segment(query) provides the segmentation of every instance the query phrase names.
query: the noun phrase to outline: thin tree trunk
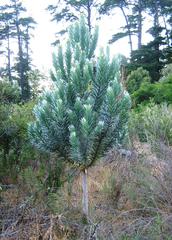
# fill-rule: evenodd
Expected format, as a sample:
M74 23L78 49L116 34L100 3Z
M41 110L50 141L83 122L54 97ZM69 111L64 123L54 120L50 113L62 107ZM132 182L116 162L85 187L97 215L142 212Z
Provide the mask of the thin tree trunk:
M83 193L82 204L84 217L87 222L88 219L88 191L87 176L87 171L85 168L82 172L82 189Z
M21 88L22 92L24 87L23 84L23 70L22 66L23 56L22 45L21 40L19 23L18 16L17 5L16 7L16 16L15 23L17 32L18 48L19 64L19 84Z
M160 76L160 72L161 68L160 63L160 44L158 38L159 40L160 34L160 33L158 29L160 27L159 20L159 9L158 2L155 0L154 11L155 11L154 18L154 26L155 32L154 37L155 45L154 43L155 48L154 46L155 49L157 62L157 79L155 80L159 80Z
M29 69L29 28L27 25L26 34L26 40L25 38L26 44L26 61L28 71Z
M170 39L168 30L166 20L164 16L165 15L162 16L163 20L166 33L167 42L167 46L170 47Z
M154 21L154 25L155 27L159 27L159 9L157 1L155 0L155 8Z
M139 0L139 4L138 9L139 7L138 12L138 49L140 49L142 44L142 11L141 0Z
M22 100L25 101L29 100L30 96L30 88L27 77L25 76L23 62L24 61L23 56L22 41L21 37L21 33L19 23L18 15L17 4L16 7L16 27L17 31L18 45L19 64L19 75L20 81L19 79L19 84L21 88L21 92Z
M8 29L8 38L7 36L8 48L7 46L8 50L7 48L8 54L7 58L8 56L8 77L11 84L13 84L12 80L11 67L11 56L10 45L10 41L9 28Z
M132 42L131 31L128 20L127 15L126 15L124 10L122 6L120 8L122 12L125 19L128 31L129 42L130 48L131 53L133 50Z
M151 40L152 46L152 48L151 46L154 55L154 59L155 61L152 72L152 82L158 81L160 79L161 75L161 70L164 64L163 58L163 54L164 55L162 50L161 47L164 43L164 39L162 36L162 30L160 22L160 18L161 14L162 6L160 1L154 0L152 5L150 6L150 10L153 17L153 27L150 29L152 29L151 34L153 38L152 42Z
M22 44L21 40L20 31L18 23L16 23L17 31L18 43L18 47L19 63L19 84L21 88L22 101L23 99L24 101L28 99L28 98L27 94L28 96L27 85L25 83L25 78L23 68L23 55Z

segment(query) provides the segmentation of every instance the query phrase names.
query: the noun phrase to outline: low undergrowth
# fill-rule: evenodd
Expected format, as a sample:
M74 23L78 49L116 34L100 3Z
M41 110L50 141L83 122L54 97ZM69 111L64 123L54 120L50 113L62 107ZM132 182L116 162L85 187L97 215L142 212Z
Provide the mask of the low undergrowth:
M82 193L78 175L72 182L65 182L63 188L59 188L57 192L47 192L42 188L40 183L34 182L37 178L32 175L30 176L33 180L36 191L32 186L30 189L28 185L32 180L27 178L27 184L20 183L19 187L12 186L7 190L1 190L1 213L2 219L0 225L2 239L91 239L120 239L118 240L143 239L172 239L172 191L171 184L172 178L171 163L170 159L160 159L152 150L151 146L147 143L141 143L137 142L133 151L129 156L115 150L111 151L99 166L95 166L90 170L89 175L90 209L90 222L86 226L82 221L82 215L80 197ZM172 153L171 147L168 147L168 151Z

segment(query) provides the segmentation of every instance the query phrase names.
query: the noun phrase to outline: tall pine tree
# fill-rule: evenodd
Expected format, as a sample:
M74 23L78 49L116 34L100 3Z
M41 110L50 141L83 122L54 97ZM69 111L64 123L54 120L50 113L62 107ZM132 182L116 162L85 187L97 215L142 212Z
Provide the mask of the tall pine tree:
M0 6L0 26L1 24L0 33L0 40L7 46L4 52L7 57L7 68L6 66L7 71L5 73L11 83L17 78L12 77L12 72L17 72L17 77L18 83L21 89L21 96L23 101L29 100L30 96L30 87L28 79L28 72L31 67L31 62L29 54L29 50L30 30L32 28L34 28L35 22L32 17L21 17L26 11L22 4L21 0L8 0L8 4L4 4ZM11 62L12 57L11 42L15 43L16 43L18 47L17 56L15 59L18 62L14 64L14 58ZM13 59L15 55L17 55L13 54Z
M172 61L172 52L170 44L170 25L168 25L170 13L172 8L170 2L172 1L164 0L145 0L145 7L147 12L152 18L152 24L148 32L149 32L153 39L146 45L143 45L139 48L131 53L131 62L128 66L130 70L135 70L139 67L143 67L144 69L148 70L151 77L151 82L155 82L159 80L161 76L161 71L164 66Z

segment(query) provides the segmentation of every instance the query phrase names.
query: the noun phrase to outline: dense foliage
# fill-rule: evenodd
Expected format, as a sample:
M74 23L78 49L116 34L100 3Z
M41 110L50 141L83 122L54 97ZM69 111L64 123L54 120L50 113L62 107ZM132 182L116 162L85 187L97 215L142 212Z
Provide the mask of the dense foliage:
M159 82L153 83L152 83L149 81L144 81L144 76L142 79L141 84L139 88L132 92L133 106L135 106L141 103L148 103L153 100L154 102L158 104L164 102L168 102L166 103L171 104L172 102L172 78L171 69L171 65L172 64L168 65L162 70L162 74L163 74ZM135 75L137 71L133 71L129 76L128 85L128 90L131 91L130 89L135 87L134 81L136 80ZM132 83L132 85L129 84Z
M57 56L55 54L53 61L55 70L51 72L52 79L55 83L55 90L45 93L42 99L34 109L35 121L29 125L29 134L32 144L38 148L47 152L54 152L65 162L73 163L82 170L83 206L84 219L88 220L88 200L87 177L87 169L109 149L114 146L118 146L122 143L127 131L128 112L130 108L131 103L129 95L123 88L119 80L120 75L118 62L114 59L110 61L108 49L106 55L102 49L99 55L95 60L94 53L97 45L98 35L97 27L92 35L85 23L84 18L81 18L80 23L76 23L69 28L69 38L67 42L65 52L60 45Z
M130 106L130 99L127 93L123 90L119 80L119 66L115 60L110 62L108 54L104 54L102 50L94 65L93 57L96 46L98 34L97 29L93 35L91 36L82 18L80 25L77 23L69 29L69 39L67 43L66 51L63 53L61 46L58 52L58 56L54 56L54 72L52 72L52 77L55 82L55 91L46 93L41 102L35 107L34 112L36 120L29 128L29 133L33 144L40 149L52 152L57 152L59 156L81 165L86 168L90 165L108 149L112 146L120 144L125 135L128 115L127 113Z
M18 103L20 100L20 94L19 89L17 85L11 85L11 83L10 83L5 80L0 80L0 90L1 88L0 95L0 101L1 105L3 102L3 104L12 103Z
M33 103L28 103L24 105L16 104L20 101L18 89L11 85L3 82L1 84L1 92L0 115L0 172L0 177L1 181L5 176L11 177L15 179L20 171L22 167L26 166L29 160L33 157L34 153L32 150L31 146L28 141L27 132L27 124L32 118L32 113Z
M131 94L138 90L141 86L141 85L146 83L150 83L151 78L150 80L149 72L145 70L141 67L133 71L128 75L127 80L127 84L126 82L127 88L127 89Z
M145 106L140 106L137 111L133 110L130 121L130 130L135 137L137 133L141 141L146 141L150 143L155 145L156 144L162 143L166 145L171 145L172 143L172 109L170 104L169 106L165 103L163 103L159 105L157 105L154 103L150 103L149 105Z

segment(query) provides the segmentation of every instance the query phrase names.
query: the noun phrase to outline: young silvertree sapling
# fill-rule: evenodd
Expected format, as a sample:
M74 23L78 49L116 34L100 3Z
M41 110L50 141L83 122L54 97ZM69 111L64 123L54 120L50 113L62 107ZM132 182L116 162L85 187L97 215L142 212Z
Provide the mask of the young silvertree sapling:
M82 174L83 204L83 212L87 220L88 217L88 201L87 172L88 168L94 164L96 160L104 154L109 149L115 145L121 144L125 136L127 128L128 113L131 105L129 94L123 88L120 82L120 68L119 59L110 60L108 49L105 55L102 49L96 60L96 67L95 64L95 50L97 45L98 35L98 28L95 28L94 34L90 34L89 30L85 23L84 18L81 18L80 21L71 26L68 32L69 36L65 50L60 46L57 55L53 54L53 61L54 69L51 73L51 78L55 83L55 87L52 91L45 93L41 100L34 109L35 121L29 125L29 133L32 143L39 149L50 152L56 152L59 157L65 161L73 163L81 170Z

